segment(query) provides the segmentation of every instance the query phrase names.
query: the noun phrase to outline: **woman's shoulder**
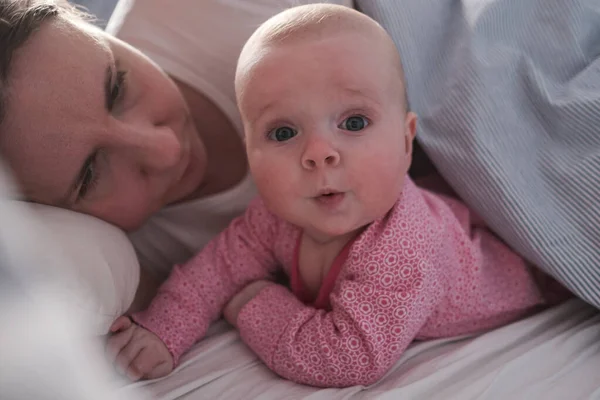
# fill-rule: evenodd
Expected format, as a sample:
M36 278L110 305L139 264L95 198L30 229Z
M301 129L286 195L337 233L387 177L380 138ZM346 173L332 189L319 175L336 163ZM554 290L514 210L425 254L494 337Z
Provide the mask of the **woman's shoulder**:
M225 103L235 106L234 85L235 66L242 46L258 26L273 15L290 7L303 3L311 3L316 1L278 0L213 1L180 0L168 3L164 0L120 0L106 28L108 32L129 43L148 55L169 74L205 93L216 103L223 108L229 107ZM334 0L335 3L352 5L352 0Z
M154 215L138 230L128 235L138 254L141 264L148 268L161 277L166 277L173 265L184 262L190 258L208 243L213 237L226 228L233 219L243 214L251 201L256 197L257 193L255 186L249 174L245 179L229 190L203 198L173 205L165 208Z

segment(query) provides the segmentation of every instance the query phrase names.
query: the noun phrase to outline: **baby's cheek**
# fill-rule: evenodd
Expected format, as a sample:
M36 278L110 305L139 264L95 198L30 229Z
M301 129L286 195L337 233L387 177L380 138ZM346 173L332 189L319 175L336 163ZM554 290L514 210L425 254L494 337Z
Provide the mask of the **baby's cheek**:
M252 171L253 179L262 196L265 196L269 193L276 192L281 185L281 179L280 174L277 169L270 166L255 165Z
M368 213L377 216L385 213L391 208L398 198L405 180L406 173L404 171L402 163L397 158L391 160L382 158L378 160L373 159L365 162L370 162L370 167L356 172L356 176L359 177L359 192L363 203L366 207Z
M275 166L269 168L255 167L252 172L254 181L258 189L260 195L267 205L278 208L282 207L290 201L291 192L293 188L291 175L283 168L279 168Z

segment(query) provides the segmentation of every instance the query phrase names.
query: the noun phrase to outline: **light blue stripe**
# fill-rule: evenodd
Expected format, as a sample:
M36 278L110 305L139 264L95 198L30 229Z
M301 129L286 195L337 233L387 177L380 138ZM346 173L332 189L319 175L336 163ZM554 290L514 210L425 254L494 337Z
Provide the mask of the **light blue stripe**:
M357 7L380 22L390 33L402 53L411 107L421 118L417 137L442 174L473 209L485 217L490 226L514 248L531 261L557 278L586 301L600 307L600 0L356 0Z

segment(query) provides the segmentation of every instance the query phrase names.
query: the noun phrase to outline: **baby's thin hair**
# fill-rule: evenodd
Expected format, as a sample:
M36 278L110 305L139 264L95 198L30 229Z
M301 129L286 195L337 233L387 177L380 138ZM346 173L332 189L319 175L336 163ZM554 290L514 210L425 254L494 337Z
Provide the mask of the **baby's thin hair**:
M307 34L321 35L332 29L334 25L336 30L340 31L358 27L356 16L360 16L367 17L351 9L341 6L329 4L317 4L290 8L267 21L253 35L254 38L259 38L263 45L274 44L296 38L301 38ZM355 18L348 18L349 13L356 14Z
M368 30L375 33L379 39L384 41L389 48L392 55L391 59L398 73L404 94L404 106L408 106L404 82L404 73L399 53L393 41L386 31L375 21L369 17L349 7L333 4L319 3L289 8L266 21L254 32L244 46L239 58L236 74L236 90L239 96L240 79L257 61L257 56L261 50L273 46L309 38L320 38L331 34L343 32L354 32L362 30Z

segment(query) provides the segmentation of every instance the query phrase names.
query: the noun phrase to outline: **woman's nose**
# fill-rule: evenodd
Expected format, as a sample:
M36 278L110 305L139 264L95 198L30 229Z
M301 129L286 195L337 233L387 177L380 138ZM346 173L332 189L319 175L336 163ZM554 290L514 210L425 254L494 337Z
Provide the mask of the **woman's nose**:
M120 140L120 144L126 152L127 156L131 158L131 162L137 163L139 168L145 173L155 173L164 171L177 166L181 160L183 153L183 146L180 139L171 127L164 125L142 126L139 125L130 127Z
M340 155L330 141L320 135L314 134L316 135L310 135L307 141L301 161L303 168L310 170L327 167L334 167L338 165L340 161Z

